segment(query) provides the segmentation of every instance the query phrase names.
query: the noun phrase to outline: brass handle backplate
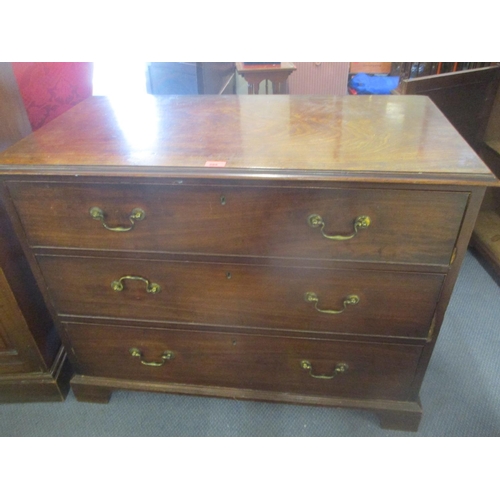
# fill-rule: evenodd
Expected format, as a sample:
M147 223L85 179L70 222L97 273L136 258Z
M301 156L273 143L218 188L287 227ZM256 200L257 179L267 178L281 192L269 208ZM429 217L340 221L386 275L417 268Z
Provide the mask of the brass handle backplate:
M310 303L314 303L314 306L316 310L322 313L331 314L340 314L344 312L349 305L354 305L358 304L360 300L359 296L355 295L349 295L344 298L343 303L343 309L339 310L330 310L320 309L318 306L319 299L317 295L313 292L307 292L304 296L305 301Z
M161 286L155 283L151 283L148 279L138 276L126 275L111 283L111 288L115 291L121 291L124 289L123 280L132 280L141 281L146 284L146 292L155 294L161 291Z
M102 226L106 229L110 231L119 232L126 232L132 230L136 221L144 220L145 216L145 212L140 208L134 208L128 217L130 221L131 225L128 227L122 227L120 226L116 227L112 227L108 226L104 219L106 218L102 209L98 207L92 207L89 211L92 218L101 222Z
M167 360L168 361L174 359L175 355L172 351L164 351L161 357L161 361L155 362L157 361L145 361L142 359L143 355L140 349L134 347L128 350L133 357L139 357L142 364L146 366L157 367L163 366Z
M302 369L309 371L309 375L314 378L321 379L331 379L335 378L338 374L342 374L346 372L348 368L348 364L344 363L337 363L335 366L334 371L332 375L314 375L312 365L308 360L302 360L300 363Z
M349 235L329 235L324 232L325 223L320 215L314 214L308 217L308 223L310 227L316 228L320 228L321 234L326 238L332 240L340 241L352 239L358 232L359 229L364 229L369 227L371 223L370 217L363 215L356 218L354 222L354 232Z

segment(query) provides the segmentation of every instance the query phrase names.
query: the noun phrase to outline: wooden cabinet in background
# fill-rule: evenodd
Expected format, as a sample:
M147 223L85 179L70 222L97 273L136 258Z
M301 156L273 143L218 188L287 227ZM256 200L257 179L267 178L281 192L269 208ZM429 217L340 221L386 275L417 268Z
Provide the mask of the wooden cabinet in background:
M409 78L403 75L396 93L424 95L430 97L462 136L489 167L496 176L500 178L500 67L497 63L473 69ZM477 250L485 266L498 281L500 277L500 189L496 187L487 189L481 210L478 217L470 244ZM404 63L405 71L408 72L413 63ZM445 63L428 63L428 70L435 64L441 65ZM487 63L468 63L472 65Z
M69 389L70 367L55 327L20 246L7 217L3 206L0 206L0 402L63 401Z
M5 210L4 206L0 203L0 402L55 401L63 401L69 389L70 370L65 351L56 332L54 325ZM0 150L4 149L31 133L31 128L10 63L1 62L0 67Z
M472 241L473 245L486 262L496 279L500 283L500 188L493 188L487 190L486 196L474 230ZM497 91L496 98L493 104L484 136L479 152L481 157L497 177L500 178L500 86Z
M399 86L395 93L403 95L424 95L429 97L443 113L451 123L475 151L479 152L483 141L486 128L500 80L500 66L492 66L483 68L405 79L401 79Z

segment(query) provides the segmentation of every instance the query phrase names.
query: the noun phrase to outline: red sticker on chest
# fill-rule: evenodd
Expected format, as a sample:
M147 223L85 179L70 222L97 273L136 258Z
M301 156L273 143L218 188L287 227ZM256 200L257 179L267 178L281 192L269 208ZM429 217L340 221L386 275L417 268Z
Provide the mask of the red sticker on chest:
M226 165L226 161L207 161L205 164L206 167L225 167Z

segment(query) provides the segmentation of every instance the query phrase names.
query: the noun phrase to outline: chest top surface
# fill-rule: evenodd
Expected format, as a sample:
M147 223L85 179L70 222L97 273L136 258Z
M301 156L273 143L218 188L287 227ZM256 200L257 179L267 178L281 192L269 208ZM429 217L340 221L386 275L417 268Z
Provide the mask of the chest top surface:
M0 154L0 174L32 174L130 176L139 177L178 176L283 178L324 179L349 178L365 180L384 176L431 182L441 177L452 181L491 184L495 182L494 176L432 102L424 96L206 96L148 96L135 100L92 97L84 101Z

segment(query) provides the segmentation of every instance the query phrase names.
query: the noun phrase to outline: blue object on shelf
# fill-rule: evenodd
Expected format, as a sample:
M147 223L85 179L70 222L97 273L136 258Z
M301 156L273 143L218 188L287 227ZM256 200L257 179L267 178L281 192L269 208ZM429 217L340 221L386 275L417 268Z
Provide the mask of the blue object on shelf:
M359 73L352 77L349 83L349 87L355 90L357 94L361 95L364 94L371 94L384 95L389 94L398 86L399 80L399 76L369 75L365 73Z

